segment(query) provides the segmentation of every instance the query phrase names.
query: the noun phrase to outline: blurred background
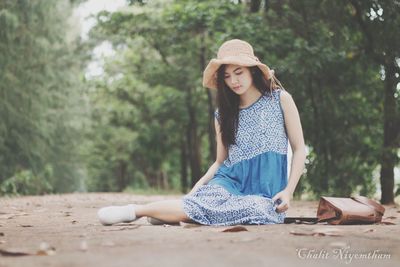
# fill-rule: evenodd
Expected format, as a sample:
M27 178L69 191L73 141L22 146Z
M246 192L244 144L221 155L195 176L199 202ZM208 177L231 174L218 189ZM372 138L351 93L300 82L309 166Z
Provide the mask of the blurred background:
M0 195L46 194L72 192L115 191L150 194L155 193L186 193L204 174L215 159L216 149L214 127L215 91L201 87L202 72L221 44L228 39L239 38L251 42L258 57L273 69L287 91L293 96L300 113L308 153L305 170L295 192L297 199L318 199L320 195L341 196L360 194L380 199L383 204L392 203L400 194L400 76L400 0L222 0L218 1L162 0L108 0L0 0Z

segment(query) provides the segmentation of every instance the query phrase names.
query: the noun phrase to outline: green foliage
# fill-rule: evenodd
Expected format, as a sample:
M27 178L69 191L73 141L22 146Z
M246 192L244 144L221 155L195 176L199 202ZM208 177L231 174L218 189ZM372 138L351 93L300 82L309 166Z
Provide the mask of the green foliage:
M164 5L157 1L142 4L141 8L133 12L101 13L98 26L92 33L93 38L111 40L116 47L122 47L120 55L128 60L132 68L132 76L151 86L168 85L181 91L188 105L194 105L199 128L198 133L202 141L201 150L205 152L209 146L205 133L209 130L205 109L207 99L203 90L198 86L201 82L201 56L212 58L221 43L230 38L242 38L251 43L260 59L274 69L288 91L293 95L300 112L306 142L310 150L307 162L307 170L298 187L316 197L321 194L338 195L347 195L357 191L367 195L374 193L376 189L373 174L379 163L382 144L382 108L384 104L382 96L383 85L379 73L380 65L372 64L370 59L361 57L362 51L361 34L357 28L347 26L354 22L351 5L338 5L334 2L302 1L271 1L269 8L264 8L263 12L250 12L247 4L231 1L202 1L178 0ZM150 127L145 139L138 138L147 150L143 150L142 158L151 159L156 151L151 148L154 141L159 146L157 128ZM181 123L186 123L179 118L185 114L185 109L174 118ZM209 163L212 155L202 156L203 162ZM193 99L188 88L196 88ZM115 70L109 65L106 74ZM177 151L176 147L168 145L168 149ZM158 162L160 158L155 157L153 162ZM156 164L151 168L160 168ZM152 115L157 117L157 110Z
M84 62L84 57L79 51L78 43L72 38L67 38L70 12L72 8L68 0L63 1L1 1L0 7L0 118L0 182L7 188L13 184L19 184L13 189L19 189L19 193L35 191L36 192L45 191L47 182L58 192L72 191L76 188L80 178L77 172L79 161L77 146L80 142L80 132L84 116L83 103L81 97L82 83L82 73ZM52 175L43 185L43 189L29 189L31 181L40 179L42 173L46 170L47 166L53 169ZM27 184L27 189L22 188L25 180Z
M178 143L178 137L184 116L180 116L180 107L185 103L181 93L175 89L164 86L156 86L152 88L129 75L124 75L112 83L98 83L95 91L92 95L93 106L92 115L92 131L88 136L88 141L84 148L89 165L89 190L122 190L129 185L146 188L150 185L157 186L157 182L152 180L161 172L167 172L166 162L173 162L174 148Z
M84 179L90 191L156 190L188 190L183 186L199 179L199 169L204 174L212 161L213 119L209 110L215 108L212 94L201 87L202 71L222 43L230 38L242 38L252 44L258 57L273 69L295 101L300 112L305 140L310 152L307 159L307 169L297 188L296 196L303 194L315 199L322 194L345 196L355 192L369 196L376 191L376 171L379 167L383 148L384 77L382 67L389 55L399 57L398 35L393 34L400 24L398 9L392 1L266 1L259 5L250 5L252 1L210 0L129 1L126 9L114 13L102 12L98 14L96 27L90 32L90 40L84 45L74 38L67 38L65 31L73 5L82 1L1 1L0 6L0 181L1 193L24 193L59 192L76 190ZM91 78L83 91L83 68L87 58L86 51L105 41L111 43L116 54L105 61L103 76ZM377 36L366 36L363 28L355 26L357 6L362 10L378 10L383 7L383 18L372 18L372 11L361 14L370 18L364 26L374 30ZM53 171L49 174L45 174L48 167ZM38 187L34 187L32 181L37 181Z
M53 192L53 188L49 181L53 175L53 171L50 166L46 166L43 172L39 175L35 175L29 170L25 170L15 173L12 177L5 180L0 186L0 193L3 195L41 195L51 193Z

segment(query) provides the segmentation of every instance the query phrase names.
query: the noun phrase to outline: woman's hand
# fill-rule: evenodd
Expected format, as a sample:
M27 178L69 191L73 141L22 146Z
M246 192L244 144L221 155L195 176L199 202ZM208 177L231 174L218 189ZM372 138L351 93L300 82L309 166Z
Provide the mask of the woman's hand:
M279 212L283 212L288 210L290 206L290 201L292 197L292 194L286 189L284 189L276 194L272 199L272 200L274 203L279 200L280 200L280 204L276 207L276 211Z
M190 195L197 191L197 190L200 186L196 184L191 190L191 191L187 194Z
M203 179L200 179L191 190L188 194L189 195L190 195L197 191L204 183Z

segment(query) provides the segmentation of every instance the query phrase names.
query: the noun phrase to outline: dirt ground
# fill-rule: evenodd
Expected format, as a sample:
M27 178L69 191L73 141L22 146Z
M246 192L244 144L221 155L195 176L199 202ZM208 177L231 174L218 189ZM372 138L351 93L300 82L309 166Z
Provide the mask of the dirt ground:
M182 196L147 196L113 193L91 193L8 198L0 198L0 266L70 266L168 266L310 266L400 266L400 207L387 206L384 218L386 224L345 226L293 224L267 225L257 226L243 225L248 231L224 232L228 227L215 227L186 224L173 226L167 225L152 226L143 218L134 222L103 227L97 220L96 213L98 208L107 205L120 205L130 203L145 203L158 200L178 198ZM318 202L293 201L287 216L315 216ZM30 255L9 255L16 253L25 253Z

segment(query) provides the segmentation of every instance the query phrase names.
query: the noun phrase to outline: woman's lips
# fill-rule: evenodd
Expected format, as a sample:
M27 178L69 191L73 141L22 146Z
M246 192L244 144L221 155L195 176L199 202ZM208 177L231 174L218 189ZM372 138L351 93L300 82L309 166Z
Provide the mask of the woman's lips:
M242 86L236 86L232 88L235 90L237 90Z

